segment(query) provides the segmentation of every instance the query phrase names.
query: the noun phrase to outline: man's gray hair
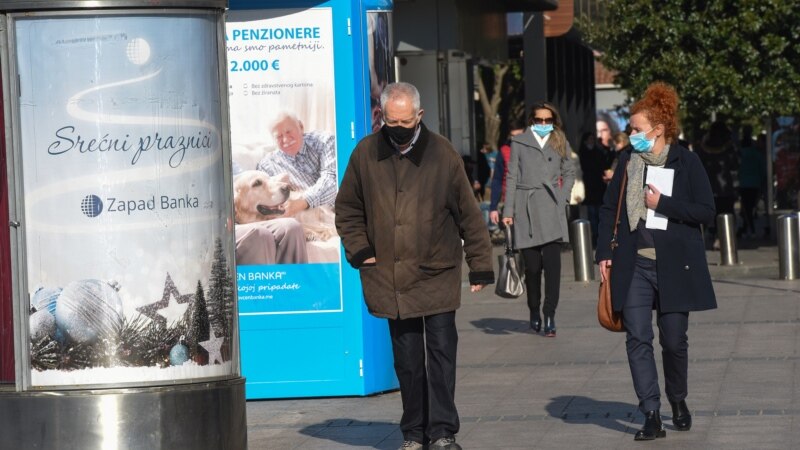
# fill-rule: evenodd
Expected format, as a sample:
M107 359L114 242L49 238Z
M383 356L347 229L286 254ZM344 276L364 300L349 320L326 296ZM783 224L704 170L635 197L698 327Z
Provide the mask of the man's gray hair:
M411 100L415 112L420 111L420 96L419 92L415 86L406 82L395 82L387 85L382 92L380 98L380 105L382 110L385 111L385 107L389 100L393 100L399 98L406 98Z
M268 130L272 131L278 124L288 118L292 119L294 121L300 126L302 127L303 123L295 113L288 111L280 111L268 124Z

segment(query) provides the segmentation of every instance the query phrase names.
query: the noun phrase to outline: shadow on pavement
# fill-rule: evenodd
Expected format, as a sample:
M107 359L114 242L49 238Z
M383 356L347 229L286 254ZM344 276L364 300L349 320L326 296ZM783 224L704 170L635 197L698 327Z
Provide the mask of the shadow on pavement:
M318 439L322 439L334 442L338 444L379 449L395 448L403 441L397 423L382 422L378 421L374 422L363 421L346 418L327 420L321 423L308 425L298 430L301 434Z
M485 318L471 321L471 325L487 334L498 335L507 335L513 333L531 333L529 322L526 320L521 320L501 318Z
M636 405L624 402L608 401L600 401L581 396L561 396L552 398L545 408L551 417L559 419L568 424L592 424L620 432L633 434L636 430L631 423L638 413Z

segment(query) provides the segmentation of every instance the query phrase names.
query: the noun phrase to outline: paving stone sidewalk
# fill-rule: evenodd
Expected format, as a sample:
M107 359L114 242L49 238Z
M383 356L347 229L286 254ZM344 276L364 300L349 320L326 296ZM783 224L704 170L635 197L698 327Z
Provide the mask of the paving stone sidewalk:
M778 251L773 245L739 249L739 266L718 266L719 252L707 253L720 309L690 315L689 405L695 420L690 432L676 432L671 425L669 407L663 410L668 438L649 443L633 442L633 434L641 425L625 353L624 334L607 332L597 325L595 313L597 282L573 282L572 253L562 252L562 293L557 315L558 337L554 339L533 334L527 325L527 309L523 299L509 300L494 296L491 289L472 295L464 284L463 305L457 315L459 342L457 398L462 424L457 440L466 449L538 449L659 448L779 449L800 447L800 281L778 281ZM247 407L249 449L396 449L403 439L398 427L401 409L398 391L367 397L250 401Z

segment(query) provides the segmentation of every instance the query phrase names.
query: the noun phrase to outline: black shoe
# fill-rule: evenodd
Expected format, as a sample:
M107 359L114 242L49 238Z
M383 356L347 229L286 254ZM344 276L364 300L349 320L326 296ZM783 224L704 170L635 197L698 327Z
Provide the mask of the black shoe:
M686 431L690 430L692 423L692 417L684 399L679 402L674 402L670 401L673 415L672 418L675 429L679 431Z
M538 313L536 315L532 317L530 321L530 325L534 332L539 333L541 330L542 322L541 317Z
M556 327L553 316L545 316L544 331L546 337L556 337Z
M653 411L648 411L645 415L645 422L643 428L636 433L634 440L638 441L645 440L652 440L666 437L666 433L658 410Z

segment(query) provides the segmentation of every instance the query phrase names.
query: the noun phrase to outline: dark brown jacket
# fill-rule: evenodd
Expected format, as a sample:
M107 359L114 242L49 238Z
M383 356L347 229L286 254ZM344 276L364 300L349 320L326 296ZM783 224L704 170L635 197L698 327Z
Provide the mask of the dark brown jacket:
M460 306L462 257L465 251L471 284L490 284L494 282L489 235L466 175L460 156L446 139L429 131L422 125L420 136L410 152L401 156L390 145L381 131L363 138L352 153L336 199L336 225L351 266L359 269L365 299L370 313L378 317L403 319L453 311ZM364 261L374 256L377 264L363 265Z

